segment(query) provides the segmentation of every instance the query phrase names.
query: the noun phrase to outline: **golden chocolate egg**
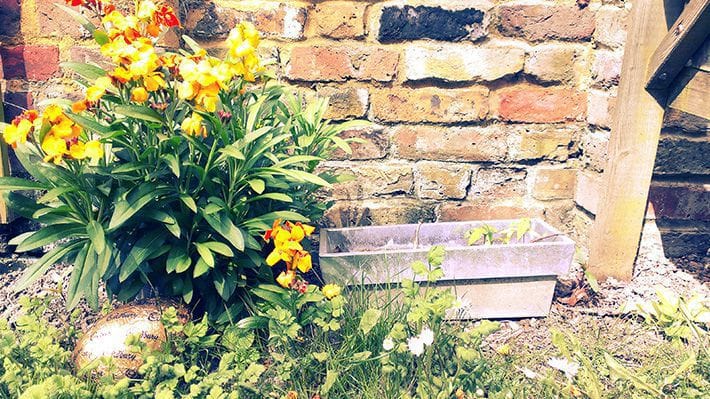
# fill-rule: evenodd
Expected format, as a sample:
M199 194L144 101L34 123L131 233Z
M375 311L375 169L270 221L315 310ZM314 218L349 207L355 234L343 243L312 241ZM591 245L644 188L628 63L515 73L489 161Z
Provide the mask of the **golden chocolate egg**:
M186 323L190 318L189 313L185 307L175 302L160 300L147 300L119 307L105 315L92 325L77 343L73 355L73 360L78 371L91 362L102 357L111 357L116 368L116 375L124 375L130 377L135 377L142 362L140 354L131 352L125 342L129 336L136 335L151 349L158 349L166 340L166 331L161 321L162 311L173 305L178 311L178 317L181 323ZM95 370L100 374L105 373L105 369L99 368Z

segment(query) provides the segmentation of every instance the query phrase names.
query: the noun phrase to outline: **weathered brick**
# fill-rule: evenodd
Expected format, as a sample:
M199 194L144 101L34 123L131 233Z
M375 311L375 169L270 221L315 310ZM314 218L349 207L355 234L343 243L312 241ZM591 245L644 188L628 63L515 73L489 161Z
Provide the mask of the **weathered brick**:
M401 158L417 160L421 159L446 161L493 162L503 160L506 156L507 151L506 132L497 126L483 127L450 127L420 126L409 126L399 125L392 130L393 149L396 155Z
M586 114L586 99L583 93L572 88L556 87L544 87L525 84L521 84L504 88L497 91L491 96L493 112L502 120L511 121L539 123L548 123L578 120L582 120Z
M481 87L462 89L443 89L435 88L407 89L403 88L395 89L382 89L376 90L371 93L372 114L376 120L391 122L442 122L446 123L482 120L488 114L488 89Z
M369 127L346 130L339 135L343 138L358 138L362 140L362 143L352 143L351 146L352 153L348 155L343 151L339 149L328 158L336 160L343 160L347 159L354 160L362 160L379 159L383 158L388 154L389 142L388 136L385 132L383 127L375 125Z
M361 80L391 81L394 77L399 59L399 53L374 47L363 47L357 48L332 46L326 47L308 46L306 47L297 47L292 50L291 57L286 69L287 77L292 80L309 81L343 81L350 78Z
M326 86L318 89L318 94L323 97L327 97L330 99L328 109L324 116L328 119L342 120L352 118L359 118L365 115L368 105L368 91L366 88L344 87L341 86L337 87Z
M610 6L605 6L596 11L596 29L594 33L594 40L598 43L611 48L617 48L623 46L626 40L627 32L627 20L629 12L626 8L622 8Z
M431 222L435 220L434 205L430 203L404 198L385 199L358 201L339 201L327 211L324 217L324 223L331 227L342 227L376 225L399 224L426 222Z
M467 190L471 180L471 169L470 165L427 161L423 161L416 164L414 171L416 182L416 190L419 197L423 199L462 199L466 196Z
M574 79L575 75L575 64L577 57L577 51L574 47L554 44L537 45L531 50L529 58L526 60L524 70L526 74L531 75L540 82L568 82Z
M468 195L469 200L476 200L483 201L494 198L523 198L526 194L526 185L525 180L527 173L524 169L516 168L492 167L488 167L480 169L473 174L471 186Z
M609 131L601 130L592 130L583 134L580 140L580 147L582 151L582 159L585 163L586 166L596 171L603 171L606 166L607 160L607 152L610 134Z
M666 137L662 137L659 143L654 172L658 174L685 174L710 175L710 141L703 138L697 140L693 140L688 138Z
M548 159L553 160L563 161L569 158L571 154L577 151L577 145L574 132L571 128L562 128L546 126L533 125L531 126L524 126L517 129L521 137L518 151L511 150L511 158L519 160Z
M378 38L382 42L391 42L424 39L430 39L448 41L475 40L484 37L487 33L484 23L484 12L474 8L468 8L457 10L446 10L439 7L419 6L415 7L406 5L407 6L395 6L383 8L380 18L380 26Z
M540 200L567 199L574 199L576 179L576 170L572 169L550 168L537 168L534 174L534 182L532 192L533 197Z
M25 109L29 109L33 108L33 102L34 104L32 93L28 92L6 92L3 96L3 100L5 121L9 122L21 113Z
M586 41L590 39L595 28L594 13L587 8L581 9L574 5L510 5L499 7L501 33L507 36L523 37L528 40L533 41L552 40L550 39Z
M0 55L3 60L4 79L17 79L44 80L52 77L58 70L59 54L58 47L54 46L28 45L19 45L21 46L0 47Z
M710 228L707 224L694 227L680 229L675 226L664 228L660 222L661 226L659 230L662 237L664 256L671 257L680 257L692 254L698 254L705 257L710 249Z
M705 135L710 134L710 120L680 111L673 108L667 108L664 114L664 127L670 129L678 129L685 133L700 135Z
M365 12L368 4L363 2L341 1L329 1L317 4L309 16L308 20L311 25L315 35L339 39L344 38L359 38L365 35Z
M405 57L406 78L411 81L433 78L448 81L493 81L508 75L512 75L522 70L525 56L524 50L510 47L481 47L472 45L456 44L446 45L417 45L406 48Z
M617 85L619 81L621 70L623 54L620 52L615 52L603 50L597 50L595 54L591 69L593 81L599 86L606 87Z
M95 64L107 70L112 69L113 64L111 60L101 54L100 49L96 47L74 46L70 49L69 57L72 62L88 63Z
M41 36L48 37L58 37L62 38L68 36L77 39L90 37L89 32L81 27L74 19L73 17L63 10L59 9L55 4L60 4L55 0L35 0L36 8L36 15L39 27L39 32ZM91 19L92 14L82 8L73 8ZM92 21L96 24L99 21Z
M525 217L543 217L543 210L541 206L523 203L523 199L500 199L480 201L450 202L445 202L441 204L438 210L438 221L470 221L504 219L515 219Z
M360 80L372 80L382 82L389 82L395 77L397 66L399 62L399 53L392 51L374 47L360 49L353 54L352 59L353 64L357 70L355 77Z
M357 164L333 165L332 167L326 166L326 170L331 170L340 175L350 175L355 177L355 179L342 183L335 184L330 192L331 197L337 199L365 199L384 195L407 194L411 192L413 188L414 180L412 167L408 163L395 162L397 163Z
M230 8L222 7L211 2L203 2L197 7L189 7L184 26L192 38L203 40L212 40L226 37L231 29L240 21L245 20L252 22L264 37L297 40L302 38L306 19L306 8L287 4L267 3L262 3L257 6L251 4L229 3Z
M0 36L12 37L18 34L20 30L21 4L21 0L0 0Z
M598 209L599 203L603 188L602 174L588 171L583 172L578 172L574 198L576 204L587 211L592 214L596 214Z
M612 114L616 101L616 97L607 92L602 91L590 90L588 94L587 114L587 120L589 124L604 128L611 128L613 113Z
M700 184L671 184L653 183L650 188L649 195L649 201L653 204L653 208L657 219L691 220L700 221L710 221L710 193L704 185Z

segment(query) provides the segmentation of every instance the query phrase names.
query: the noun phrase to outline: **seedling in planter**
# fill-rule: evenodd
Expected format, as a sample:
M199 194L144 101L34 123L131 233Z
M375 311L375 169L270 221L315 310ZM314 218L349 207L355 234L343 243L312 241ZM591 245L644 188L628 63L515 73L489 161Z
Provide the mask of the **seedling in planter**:
M491 245L495 243L509 244L511 240L515 235L516 241L520 242L526 234L531 233L531 220L528 218L523 218L513 222L505 229L499 232L498 230L488 224L484 224L467 232L465 235L469 246L480 244L487 245Z

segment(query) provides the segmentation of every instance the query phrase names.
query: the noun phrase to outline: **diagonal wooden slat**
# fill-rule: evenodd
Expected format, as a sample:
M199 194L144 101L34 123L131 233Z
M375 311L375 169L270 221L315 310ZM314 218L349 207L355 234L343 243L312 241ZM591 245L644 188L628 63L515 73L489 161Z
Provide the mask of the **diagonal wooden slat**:
M653 54L649 64L648 79L645 86L649 89L666 89L672 84L687 62L710 34L710 0L690 0L686 5L683 11L663 39Z

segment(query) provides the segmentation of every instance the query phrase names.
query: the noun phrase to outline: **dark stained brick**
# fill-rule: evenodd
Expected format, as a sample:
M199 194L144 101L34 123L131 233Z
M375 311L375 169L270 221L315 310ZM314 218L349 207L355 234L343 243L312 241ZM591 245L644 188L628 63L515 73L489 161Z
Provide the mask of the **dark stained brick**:
M384 7L380 20L379 42L392 42L421 39L425 38L446 41L476 40L486 35L483 25L484 12L478 9L470 8L459 10L446 10L439 7L417 6L418 7L406 6L402 7Z

